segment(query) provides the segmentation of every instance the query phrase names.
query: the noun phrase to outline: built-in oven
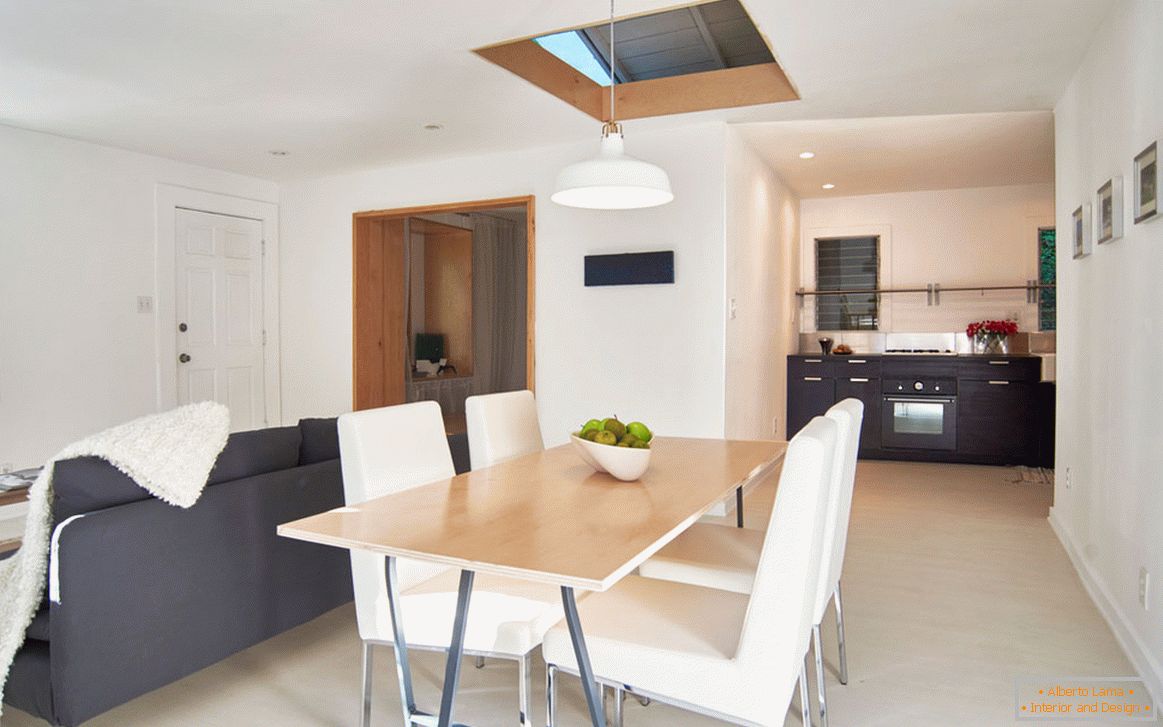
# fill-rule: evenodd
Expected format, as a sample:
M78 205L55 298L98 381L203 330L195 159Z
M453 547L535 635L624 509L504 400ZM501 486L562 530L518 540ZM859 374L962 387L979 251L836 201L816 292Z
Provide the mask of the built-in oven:
M881 444L884 449L956 450L957 390L955 378L934 378L896 379L884 378L883 385Z

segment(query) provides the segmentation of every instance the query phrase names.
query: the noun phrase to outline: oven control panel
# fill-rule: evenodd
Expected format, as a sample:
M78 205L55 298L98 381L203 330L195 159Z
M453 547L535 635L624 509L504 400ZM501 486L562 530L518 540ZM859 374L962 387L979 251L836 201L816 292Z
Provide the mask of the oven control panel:
M896 379L883 379L883 393L890 394L926 395L933 396L949 396L957 394L956 378L896 378Z

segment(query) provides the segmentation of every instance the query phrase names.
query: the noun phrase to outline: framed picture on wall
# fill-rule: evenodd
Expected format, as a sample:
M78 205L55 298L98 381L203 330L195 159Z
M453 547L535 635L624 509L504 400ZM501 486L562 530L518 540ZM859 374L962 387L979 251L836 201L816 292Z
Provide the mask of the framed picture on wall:
M1077 259L1091 254L1093 246L1093 239L1091 235L1091 207L1089 203L1085 203L1075 210L1072 215L1073 237L1073 257Z
M1157 160L1157 142L1154 142L1134 158L1134 220L1136 224L1149 220L1158 216L1158 204L1159 176Z
M1110 179L1097 190L1096 206L1097 216L1097 240L1100 244L1110 242L1123 236L1123 209L1122 198L1123 184L1122 177L1116 176Z

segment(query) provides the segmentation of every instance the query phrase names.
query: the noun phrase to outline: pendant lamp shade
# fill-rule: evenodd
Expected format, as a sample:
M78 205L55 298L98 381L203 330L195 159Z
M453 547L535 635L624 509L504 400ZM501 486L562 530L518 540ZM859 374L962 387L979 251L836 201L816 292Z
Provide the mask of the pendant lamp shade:
M623 137L619 128L613 129L608 128L604 131L598 156L572 164L562 169L557 178L556 190L551 198L555 203L572 207L595 209L631 209L652 207L669 203L673 198L667 173L660 167L625 154Z

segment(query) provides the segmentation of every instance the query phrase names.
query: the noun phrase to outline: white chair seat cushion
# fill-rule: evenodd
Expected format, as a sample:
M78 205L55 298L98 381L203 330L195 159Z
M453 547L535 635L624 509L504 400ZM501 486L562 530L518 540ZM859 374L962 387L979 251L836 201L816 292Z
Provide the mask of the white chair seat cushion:
M730 692L721 686L740 678L734 656L742 628L749 598L736 593L629 575L608 592L592 593L579 603L579 614L591 663L596 675L674 700L701 705L731 715ZM542 650L546 662L577 672L576 660L567 625L562 620L545 634Z
M695 523L639 567L639 574L645 577L674 581L746 594L751 592L763 545L765 533L761 531L706 523Z
M517 657L524 655L540 644L544 633L563 616L560 589L556 586L485 574L476 574L466 628L464 648L471 651L481 651ZM410 646L447 649L450 644L460 576L460 570L450 569L403 592L401 599L405 635ZM379 632L390 635L390 621Z

